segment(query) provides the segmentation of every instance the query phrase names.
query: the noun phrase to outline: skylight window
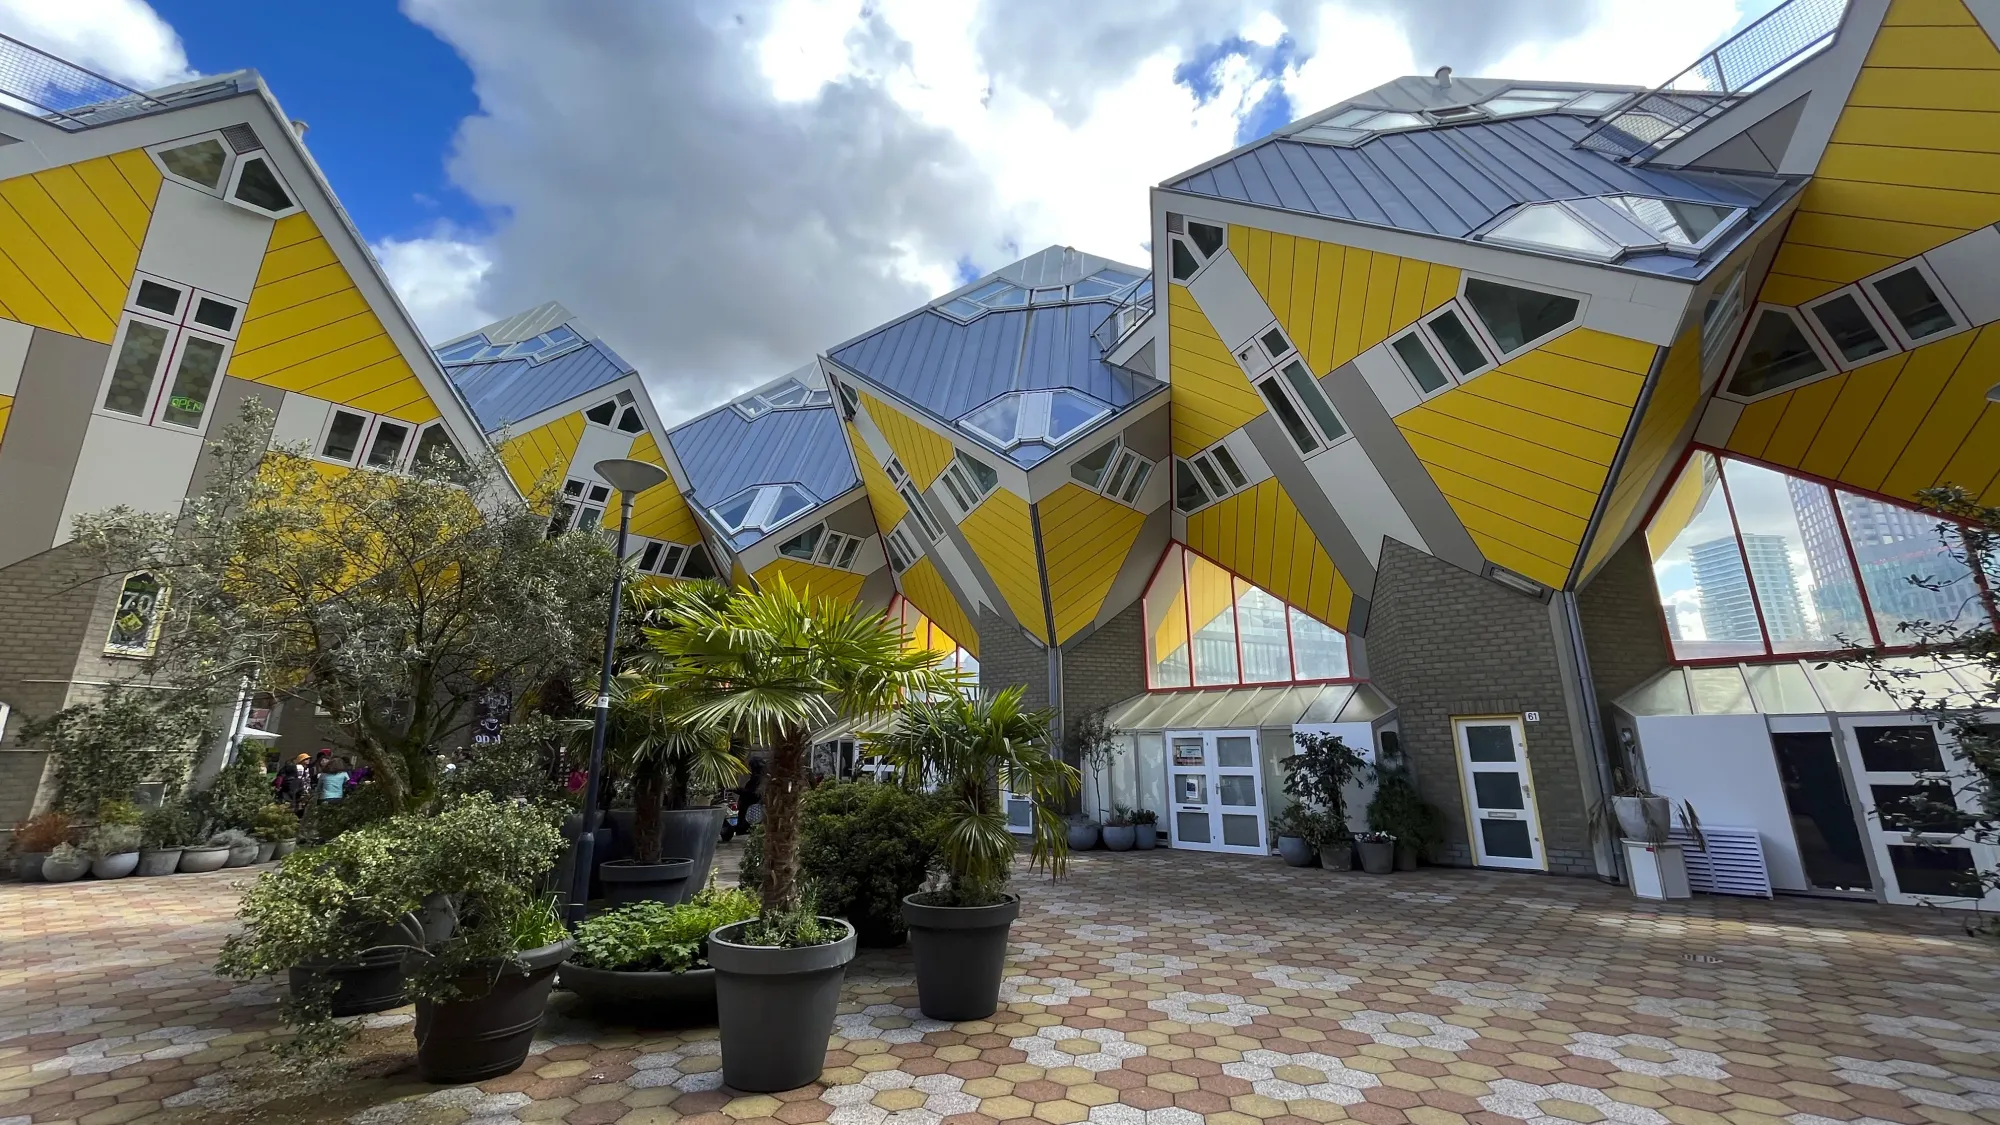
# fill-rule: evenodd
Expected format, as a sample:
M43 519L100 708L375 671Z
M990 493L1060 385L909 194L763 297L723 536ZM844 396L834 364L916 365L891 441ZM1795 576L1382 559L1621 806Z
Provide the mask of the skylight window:
M1603 197L1602 202L1633 222L1651 232L1670 247L1692 249L1705 246L1718 231L1742 213L1741 209L1709 204L1679 201L1636 195L1619 195Z
M1479 237L1486 240L1599 261L1614 261L1630 253L1662 252L1691 256L1702 254L1735 228L1746 212L1744 208L1639 195L1622 194L1524 205Z
M1070 299L1084 299L1116 294L1131 287L1143 280L1143 276L1116 269L1106 269L1070 285Z
M1050 448L1058 446L1110 412L1110 408L1097 400L1074 390L1012 392L999 397L969 414L959 424L1003 449L1011 450L1025 443L1039 443Z
M1623 253L1623 249L1585 223L1560 203L1543 203L1524 206L1482 236L1484 240L1507 243L1604 261L1614 260Z
M1571 102L1566 108L1574 111L1586 113L1601 113L1609 110L1622 103L1632 95L1628 93L1615 91L1593 91L1585 94Z
M1385 111L1368 116L1355 123L1355 127L1372 131L1380 131L1420 127L1427 123L1424 118L1416 114L1396 111Z
M746 420L753 420L773 410L802 409L827 406L832 403L832 392L824 389L809 388L795 378L789 378L770 388L731 405Z
M766 531L774 529L800 513L812 507L815 502L811 494L794 484L756 486L740 492L709 510L719 525L732 534L747 531Z

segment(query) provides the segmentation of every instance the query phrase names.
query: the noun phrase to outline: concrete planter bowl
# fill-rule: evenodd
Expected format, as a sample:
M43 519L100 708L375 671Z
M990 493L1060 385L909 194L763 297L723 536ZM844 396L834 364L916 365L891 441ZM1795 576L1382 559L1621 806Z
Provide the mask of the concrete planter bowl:
M428 1082L453 1084L476 1082L513 1072L525 1061L560 965L573 953L574 942L568 939L516 955L512 962L467 974L459 987L478 998L440 1002L417 1000L415 1028L418 1073Z
M182 849L178 869L182 873L201 873L214 871L222 868L227 864L230 854L230 848L223 846L202 845Z
M846 966L853 958L857 942L854 928L842 919L822 918L845 935L833 943L797 948L750 946L737 941L749 921L720 926L709 935L709 958L715 972L724 1084L744 1092L769 1093L805 1087L820 1078Z
M130 876L137 869L142 855L138 850L92 858L90 866L91 875L98 879L115 879Z
M615 907L642 901L655 901L670 905L681 902L690 891L690 879L695 865L691 859L673 858L654 864L642 864L633 860L617 860L599 864L599 878L606 900Z
M717 1013L716 974L711 967L680 972L604 970L566 962L559 971L557 985L571 992L593 1011L636 1017L648 1025L692 1026L713 1024Z
M1099 840L1100 827L1096 822L1086 821L1079 822L1073 821L1067 825L1067 841L1069 849L1073 852L1090 850L1096 847Z
M1158 841L1157 828L1155 824L1140 824L1134 826L1135 832L1135 839L1134 846L1135 850L1153 850L1157 845Z
M1118 852L1133 850L1136 845L1137 835L1136 827L1129 825L1119 826L1107 825L1102 828L1102 842L1107 850Z
M52 883L63 883L79 879L90 870L91 862L87 856L79 856L73 859L60 859L52 852L42 863L41 874L44 881Z
M15 876L20 882L43 882L42 867L49 854L45 852L24 852L15 854L14 860Z
M277 846L277 841L260 841L257 846L255 862L259 864L270 862L275 857Z
M297 839L282 839L275 842L274 858L281 859L293 853L297 847Z
M921 1010L926 1017L951 1022L982 1020L994 1013L1005 968L1009 931L1020 910L1019 896L1008 894L1003 902L985 906L957 907L921 903L922 892L903 898L903 915L909 930Z
M1310 842L1304 838L1280 835L1277 839L1277 850L1286 865L1292 867L1305 867L1312 866L1314 861L1314 850Z
M178 869L183 849L178 847L171 848L145 849L140 852L137 874L142 877L155 877L173 874Z

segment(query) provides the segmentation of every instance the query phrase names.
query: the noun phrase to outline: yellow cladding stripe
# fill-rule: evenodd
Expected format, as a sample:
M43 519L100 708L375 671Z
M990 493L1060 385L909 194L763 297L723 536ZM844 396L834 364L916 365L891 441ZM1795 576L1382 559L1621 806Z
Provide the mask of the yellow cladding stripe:
M635 502L632 523L632 533L668 541L692 545L700 542L699 528L695 515L671 478L665 482L641 494ZM629 454L631 458L666 468L666 463L652 434L648 431L635 439Z
M756 571L756 580L761 588L782 579L793 591L818 597L830 597L842 602L853 602L858 598L865 576L840 569L821 566L785 557L780 557Z
M1167 285L1170 306L1168 310L1171 430L1175 455L1188 456L1214 443L1265 411L1264 404L1211 323L1184 286Z
M1147 517L1140 513L1072 483L1067 483L1037 505L1058 644L1066 641L1095 619Z
M1003 487L995 491L958 525L963 536L1011 607L1021 626L1034 636L1047 642L1047 615L1044 607L1036 540L1027 501Z
M1691 460L1683 467L1650 519L1644 531L1650 557L1655 560L1661 558L1702 508L1718 478L1710 473L1702 471L1702 464L1712 465L1713 461L1704 454L1699 460Z
M1563 586L1577 558L1580 543L1656 347L1580 327L1398 416L1395 421L1487 558L1551 586ZM1592 395L1568 388L1581 379L1595 385Z
M6 427L11 414L13 396L0 395L0 442L4 442Z
M1993 503L2000 493L2000 444L1993 439L2000 426L2000 406L1985 398L2000 367L2000 324L1961 333L1747 406L1726 443L1730 450L1914 503L1920 489L1954 483Z
M852 423L847 423L849 447L853 452L877 525L885 535L903 520L908 512L908 508L859 432Z
M918 421L905 415L887 403L864 392L858 392L862 405L883 435L896 457L921 489L928 489L954 456L955 451L950 442Z
M1351 589L1277 480L1271 477L1247 491L1239 493L1187 517L1187 546L1335 629L1346 629L1352 602Z
M229 365L230 375L416 423L434 420L440 413L380 321L311 218L302 212L276 221Z
M113 340L163 178L144 151L134 150L0 180L0 317L103 343Z
M1241 226L1229 228L1230 250L1316 374L1327 373L1448 301L1457 291L1461 271L1450 267Z
M979 656L979 637L965 610L953 597L931 559L925 556L900 575L900 590L907 599L975 657Z
M1959 0L1894 0L1875 38L1763 288L1762 300L1797 305L2000 219L2000 52Z
M562 479L579 444L584 425L582 413L575 412L506 440L499 449L502 463L520 491L536 505L545 504L561 486Z
M1622 540L1625 527L1645 505L1651 493L1650 486L1662 465L1677 455L1682 447L1679 438L1702 405L1700 327L1690 327L1672 345L1607 503L1603 519L1582 568L1586 573L1600 564Z

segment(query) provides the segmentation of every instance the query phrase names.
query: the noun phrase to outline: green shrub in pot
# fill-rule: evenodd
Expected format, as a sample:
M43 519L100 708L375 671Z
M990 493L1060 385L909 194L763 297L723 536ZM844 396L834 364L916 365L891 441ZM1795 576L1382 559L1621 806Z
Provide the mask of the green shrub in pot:
M1326 828L1317 844L1323 867L1333 870L1350 870L1352 857L1352 838L1347 815L1348 786L1368 778L1374 770L1363 756L1339 736L1322 732L1294 731L1296 753L1278 760L1284 775L1283 789L1293 802L1305 804L1325 818Z
M739 888L711 887L680 903L641 902L591 917L576 929L576 964L587 968L626 973L644 972L683 973L707 968L707 938L715 928L757 917L759 901L752 892Z
M801 801L800 877L817 894L820 911L850 921L862 946L890 947L902 944L907 935L902 906L904 897L921 889L936 864L949 801L941 795L865 780L823 784L808 791ZM741 884L752 889L761 889L764 833L757 831L748 838L742 858Z
M1404 772L1384 769L1379 776L1377 790L1366 811L1370 829L1395 836L1399 867L1406 853L1411 866L1443 841L1443 817L1436 807L1422 800L1414 784Z
M296 839L301 821L288 806L276 802L264 805L255 816L249 830L256 839L266 842Z

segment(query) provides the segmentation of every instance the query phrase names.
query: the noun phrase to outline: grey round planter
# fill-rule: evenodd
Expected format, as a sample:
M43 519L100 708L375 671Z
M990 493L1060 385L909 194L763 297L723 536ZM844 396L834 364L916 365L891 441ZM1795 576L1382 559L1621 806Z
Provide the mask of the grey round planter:
M921 1011L929 1018L951 1022L986 1019L997 1009L999 991L1004 974L1010 926L1021 910L1018 895L1007 895L1005 901L987 906L957 907L921 903L921 893L903 898L903 915L909 930Z
M643 1016L644 1022L683 1025L712 1022L716 1014L716 973L711 967L680 972L607 970L587 967L573 963L565 963L558 972L558 985L571 992L594 1010Z
M1157 846L1158 840L1156 824L1141 824L1135 826L1135 850L1152 850Z
M230 848L222 846L201 845L182 849L178 870L183 873L201 873L214 871L220 869L226 865L230 855Z
M1343 841L1322 846L1319 850L1320 865L1325 869L1332 871L1351 871L1353 867L1354 847L1352 841Z
M1070 851L1084 851L1093 849L1098 843L1100 827L1096 822L1070 822L1067 827L1067 842Z
M142 877L155 877L173 874L178 869L183 849L176 847L171 848L145 849L140 852L137 874Z
M140 862L141 852L133 851L92 858L90 866L91 875L100 880L122 878L133 874Z
M599 864L599 878L606 900L615 906L645 901L655 901L670 905L681 902L689 892L694 863L691 859L672 858L653 864L642 864L633 860L618 860Z
M43 882L42 867L49 854L45 852L16 853L14 862L16 878L22 882Z
M260 841L257 846L255 862L259 864L270 862L275 856L277 845L276 841Z
M1393 840L1375 841L1362 840L1356 841L1355 848L1358 853L1363 871L1370 874L1387 874L1393 871L1395 844Z
M663 856L686 857L694 864L687 878L687 893L691 894L705 887L708 883L727 810L720 805L664 811L661 815L661 852Z
M1119 852L1132 850L1136 844L1137 833L1135 825L1113 826L1108 825L1102 828L1102 843L1107 850Z
M844 919L822 918L845 933L837 942L800 948L758 947L734 942L748 922L720 926L709 935L709 958L715 972L724 1084L743 1092L766 1093L801 1088L819 1079L847 965L856 949L856 932Z
M1399 843L1395 847L1395 870L1399 872L1416 871L1419 861L1416 849Z
M52 852L43 862L41 872L44 881L52 883L63 883L78 879L90 870L91 860L87 857L81 857L71 860L58 859Z
M282 839L275 842L274 858L281 859L293 853L297 847L297 839Z
M427 1082L452 1084L476 1082L513 1072L526 1060L559 966L574 952L574 941L565 939L551 945L518 953L514 960L502 965L467 974L459 984L463 993L478 994L490 984L490 989L473 999L438 1002L417 1000L415 1030L418 1072Z
M1310 842L1302 838L1282 835L1277 838L1277 850L1286 865L1292 867L1307 867L1313 864L1314 850Z
M252 865L257 862L260 845L253 841L248 843L227 847L227 857L223 867L234 868Z

